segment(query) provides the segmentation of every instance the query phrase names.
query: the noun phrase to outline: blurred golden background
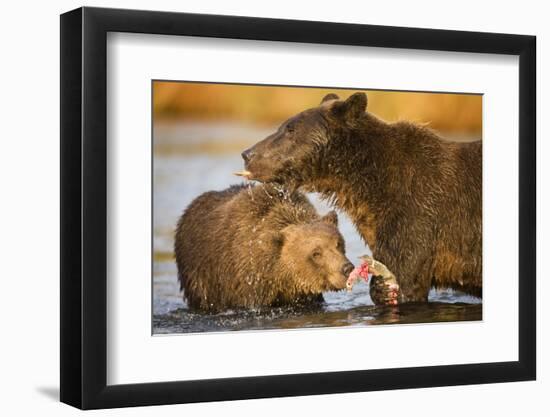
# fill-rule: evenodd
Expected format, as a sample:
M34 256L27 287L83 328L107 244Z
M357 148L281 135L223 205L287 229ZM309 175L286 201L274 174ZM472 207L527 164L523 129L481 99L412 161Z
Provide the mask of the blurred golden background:
M212 121L230 121L261 125L277 125L289 117L308 108L317 106L326 94L335 93L344 99L358 91L364 91L368 97L368 111L389 122L401 120L406 120L427 124L432 128L453 137L468 137L480 139L482 128L482 95L411 92L285 87L156 81L153 85L153 107L155 122L165 122L191 120L207 122Z

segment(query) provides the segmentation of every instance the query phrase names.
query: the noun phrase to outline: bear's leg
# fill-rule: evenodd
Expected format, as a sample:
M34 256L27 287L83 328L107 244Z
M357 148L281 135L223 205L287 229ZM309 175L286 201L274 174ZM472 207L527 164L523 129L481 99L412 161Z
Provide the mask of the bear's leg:
M372 250L374 259L379 260L394 274L398 286L397 303L418 302L427 302L432 280L428 273L423 273L427 261L431 255L431 249L419 243L417 236L427 236L426 241L430 241L429 230L407 230L405 234L397 222L393 228L386 228L380 231L380 235L377 239L377 243ZM376 304L387 304L387 299L392 300L391 304L396 304L392 301L395 297L391 282L381 282L377 277L373 277L371 284L371 297Z
M419 275L414 273L411 275L407 276L407 278L403 280L399 297L399 303L416 302L428 302L428 296L431 286L430 281L422 279Z

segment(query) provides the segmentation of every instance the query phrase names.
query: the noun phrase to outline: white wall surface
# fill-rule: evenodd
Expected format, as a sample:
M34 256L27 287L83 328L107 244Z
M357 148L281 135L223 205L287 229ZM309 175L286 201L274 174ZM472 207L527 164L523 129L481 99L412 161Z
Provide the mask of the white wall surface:
M54 2L5 2L2 7L0 80L1 160L0 250L1 258L0 316L2 336L0 346L0 408L2 415L74 415L78 411L58 402L59 350L59 76L59 14L82 5L76 1L65 0ZM550 145L541 139L550 135L549 122L542 119L550 95L549 84L542 73L549 72L550 34L544 2L525 0L521 2L485 2L465 0L458 2L424 1L398 1L372 2L344 0L329 2L286 1L208 0L189 2L163 0L151 1L88 1L85 5L235 15L239 15L417 27L530 34L538 36L538 209L539 213L538 266L538 382L533 382L291 398L99 411L93 415L163 416L189 414L235 416L259 415L264 416L314 414L318 416L371 415L441 416L490 415L506 416L533 413L544 415L550 408L546 397L550 391L550 368L548 359L550 328L546 322L550 312L543 295L550 290L548 278L550 268L543 258L549 249L550 222L540 214L550 209L550 194L546 185L550 175L549 165L542 166L542 161L550 159Z

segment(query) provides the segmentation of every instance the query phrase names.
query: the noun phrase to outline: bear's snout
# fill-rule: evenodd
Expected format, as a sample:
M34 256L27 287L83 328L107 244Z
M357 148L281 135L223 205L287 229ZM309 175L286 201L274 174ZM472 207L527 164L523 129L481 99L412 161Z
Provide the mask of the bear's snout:
M342 274L347 277L353 271L354 267L354 266L351 262L347 262L349 263L344 264L341 270Z
M241 155L246 164L247 163L248 163L254 154L254 153L252 150L252 148L249 148L241 153Z

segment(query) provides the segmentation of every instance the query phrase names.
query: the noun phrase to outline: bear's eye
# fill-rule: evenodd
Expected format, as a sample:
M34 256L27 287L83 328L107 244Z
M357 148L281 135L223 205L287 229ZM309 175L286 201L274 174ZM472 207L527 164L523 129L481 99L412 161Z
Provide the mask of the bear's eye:
M295 129L295 125L294 123L290 123L286 125L286 131L289 133L294 133Z
M315 259L319 259L321 256L321 251L319 250L317 250L313 252L312 257Z

